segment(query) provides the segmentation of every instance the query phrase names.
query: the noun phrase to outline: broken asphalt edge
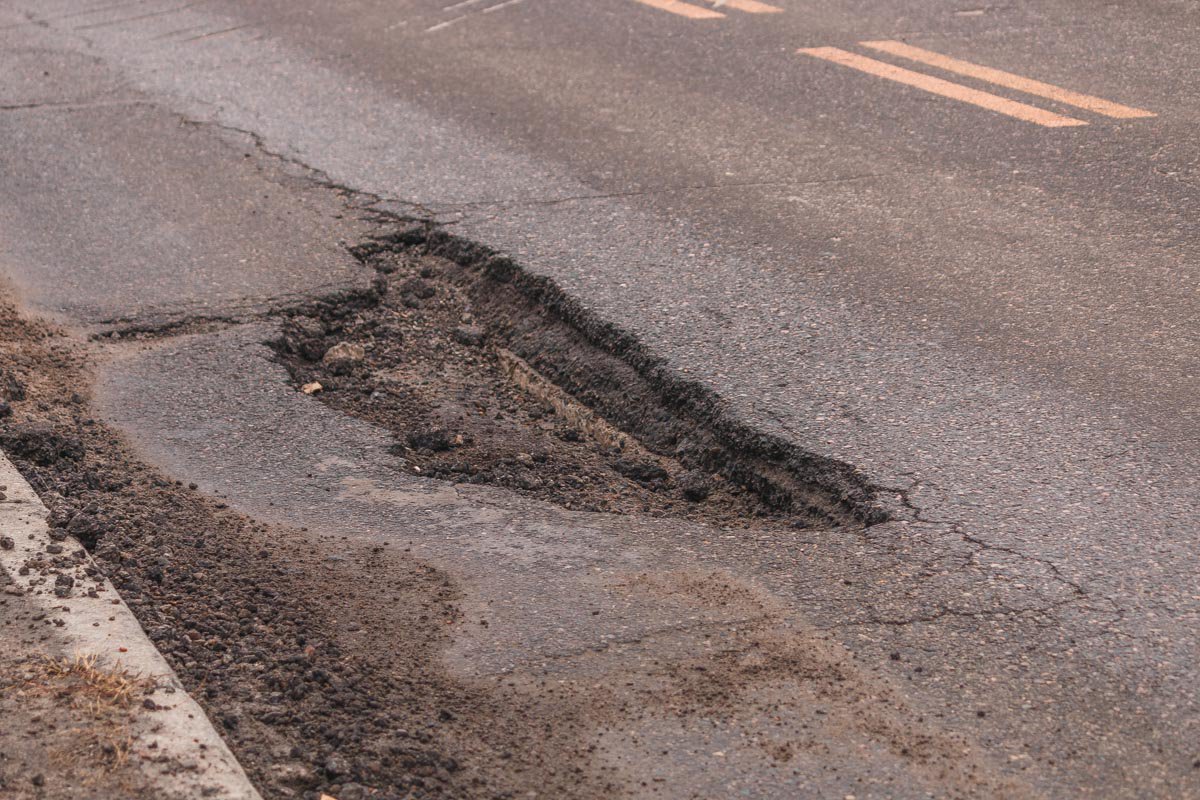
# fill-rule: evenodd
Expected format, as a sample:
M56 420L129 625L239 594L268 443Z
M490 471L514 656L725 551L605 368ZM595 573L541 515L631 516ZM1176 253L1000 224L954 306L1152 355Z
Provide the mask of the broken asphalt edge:
M6 487L0 495L0 537L11 538L0 545L0 568L14 581L7 591L18 593L56 625L55 634L66 641L66 656L96 656L102 665L122 668L152 680L154 708L138 715L134 724L135 742L131 756L159 797L210 798L217 800L262 800L242 768L196 701L185 690L179 680L107 578L87 576L86 568L94 565L80 542L72 537L54 542L47 522L48 510L11 462L0 452L0 486ZM52 556L47 569L31 569L23 576L20 569L32 560L46 560L51 544L60 544L62 555ZM65 574L75 582L67 597L56 595L56 579Z

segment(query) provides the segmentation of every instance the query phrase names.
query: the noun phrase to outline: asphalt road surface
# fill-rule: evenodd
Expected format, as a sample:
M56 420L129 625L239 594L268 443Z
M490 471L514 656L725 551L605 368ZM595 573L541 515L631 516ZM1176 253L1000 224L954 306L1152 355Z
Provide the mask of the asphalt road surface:
M30 310L89 333L254 315L371 280L343 249L367 228L341 209L334 188L366 194L379 209L438 222L543 274L725 399L733 416L812 452L849 462L881 488L895 521L799 544L790 535L711 538L696 561L725 568L896 685L910 713L969 739L986 772L1033 795L1200 798L1200 363L1200 4L837 0L414 0L208 2L4 0L0 5L0 265ZM219 491L246 512L301 523L304 513L376 537L392 528L310 503L268 432L284 399L236 402L209 384L232 365L206 338L191 356L118 358L101 383L104 412L168 471ZM749 756L722 762L727 746L656 728L644 740L685 741L722 757L625 755L622 787L636 797L647 770L670 776L656 796L916 796L973 791L852 735L827 758L845 768L833 778L818 757L797 758L786 777ZM522 652L554 650L553 632L594 623L565 611L575 584L533 601L556 559L605 560L600 522L573 522L592 532L575 544L547 534L525 577L501 589L482 544L454 544L465 532L431 534L426 554L486 598L513 602L511 641L482 642L476 630L446 656L468 675L490 674ZM231 333L240 368L222 379L246 393L284 385L276 367ZM323 456L381 478L350 437ZM670 525L650 525L642 546L674 552ZM215 448L179 432L198 425L229 447ZM447 525L436 496L417 504Z

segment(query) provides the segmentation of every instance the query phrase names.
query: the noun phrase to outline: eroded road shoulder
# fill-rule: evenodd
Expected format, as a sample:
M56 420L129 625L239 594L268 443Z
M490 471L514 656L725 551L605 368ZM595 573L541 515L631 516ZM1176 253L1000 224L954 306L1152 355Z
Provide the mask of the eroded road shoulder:
M0 455L0 704L5 724L0 731L0 788L8 798L108 798L136 792L164 798L210 797L214 800L258 800L258 793L194 699L190 697L129 609L75 536L97 518L87 511L72 515L63 504L51 515L13 465ZM10 375L5 385L9 393L22 384Z
M748 782L768 792L839 792L896 796L1017 792L973 745L913 708L886 676L857 661L746 575L704 552L719 529L666 518L571 512L498 489L417 478L397 468L394 441L386 432L328 408L297 389L266 343L281 336L278 323L239 326L208 334L85 344L23 321L8 309L3 368L26 388L0 427L0 440L56 515L73 525L189 690L194 693L265 796L406 796L640 796L689 797ZM104 361L101 402L93 409L88 389L97 357ZM136 450L100 417L107 417L133 435Z

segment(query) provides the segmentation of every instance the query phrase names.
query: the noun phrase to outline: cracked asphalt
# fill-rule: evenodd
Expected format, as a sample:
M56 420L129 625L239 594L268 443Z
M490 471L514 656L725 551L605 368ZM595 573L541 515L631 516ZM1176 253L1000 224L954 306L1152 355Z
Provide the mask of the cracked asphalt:
M861 692L896 704L887 724L854 727L852 702L822 731L830 747L776 760L726 743L784 736L762 720L725 715L707 729L653 716L636 732L598 731L624 792L638 797L651 767L671 779L654 796L901 796L996 794L1114 797L1200 797L1200 558L1194 518L1200 487L1197 195L1195 10L1189 2L1104 6L1071 0L978 7L957 3L781 2L784 13L696 22L628 0L587 3L529 0L495 11L446 12L449 2L90 3L78 0L0 2L0 266L30 313L52 317L85 337L142 331L178 333L149 342L104 339L97 408L155 464L259 519L373 540L403 540L462 585L469 613L486 609L492 624L457 629L444 659L457 674L484 681L517 672L634 677L639 660L680 658L703 631L740 646L738 626L781 631L817 651L843 647ZM877 487L894 520L860 530L749 532L568 512L484 490L455 488L398 475L384 464L386 436L294 394L266 348L272 313L330 295L361 296L373 277L345 248L375 231L370 212L426 219L512 256L724 398L730 415L808 450L853 464ZM896 39L1156 112L1150 119L1087 118L1088 126L1049 130L796 54L795 49ZM882 742L894 726L960 739L982 783L938 776ZM709 608L679 575L719 573L742 590L738 604ZM752 686L756 711L791 692L789 727L813 722L796 710L803 680ZM622 613L599 624L589 609L601 600ZM729 755L659 757L661 750Z

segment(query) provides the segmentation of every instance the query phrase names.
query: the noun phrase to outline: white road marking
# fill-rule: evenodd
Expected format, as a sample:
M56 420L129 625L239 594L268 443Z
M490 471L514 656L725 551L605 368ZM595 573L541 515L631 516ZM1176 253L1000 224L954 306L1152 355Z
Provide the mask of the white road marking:
M509 6L515 5L525 1L523 0L505 0L505 1L493 6L482 9L482 13L490 13Z
M467 15L464 15L439 23L427 28L425 32L434 32L448 27L467 18Z

